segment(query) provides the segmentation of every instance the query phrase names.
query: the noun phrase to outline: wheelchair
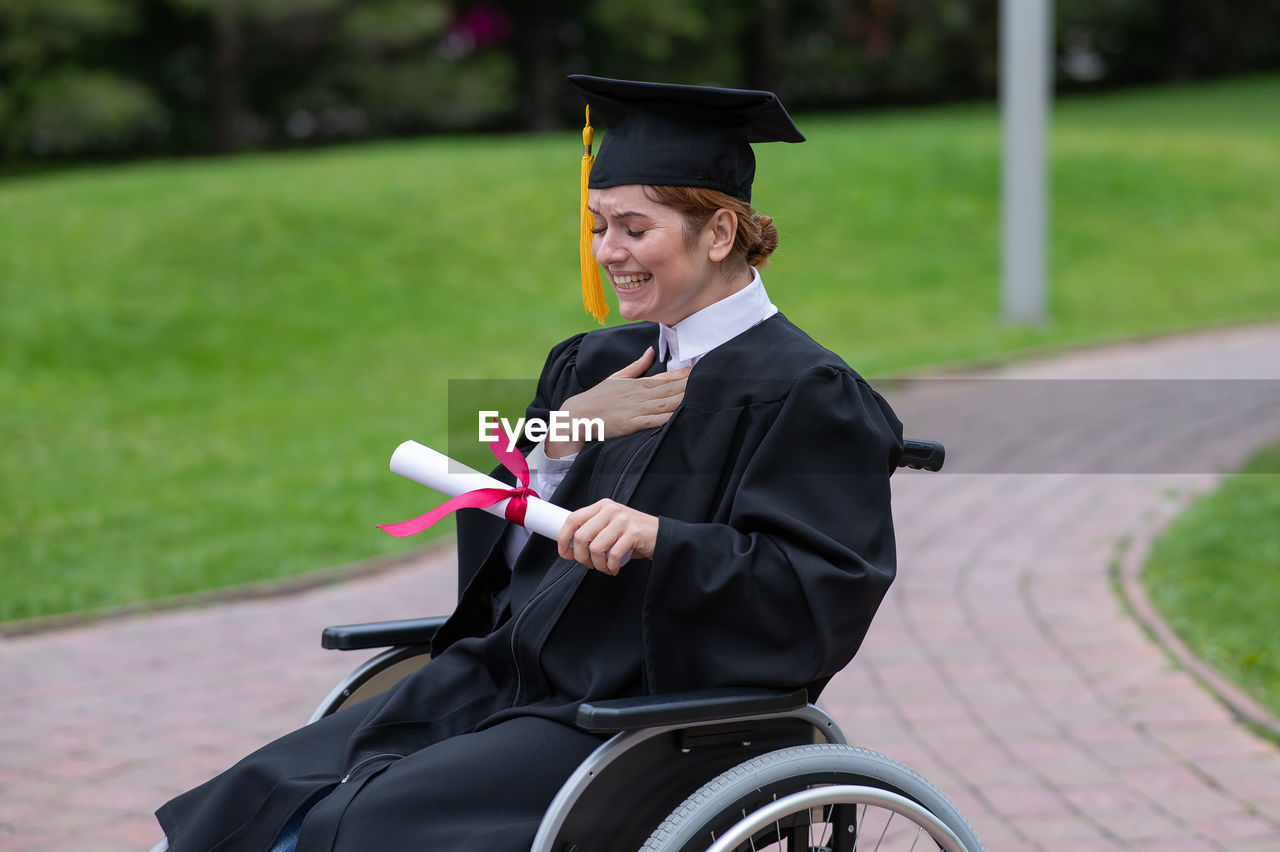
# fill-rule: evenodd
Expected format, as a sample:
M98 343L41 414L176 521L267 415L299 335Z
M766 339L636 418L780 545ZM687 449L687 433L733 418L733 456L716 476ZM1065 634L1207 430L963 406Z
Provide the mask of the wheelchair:
M983 847L963 816L942 792L915 771L888 756L850 745L833 719L809 701L806 690L720 689L581 704L575 723L588 732L610 736L573 773L555 796L535 836L531 852L592 852L622 850L650 852L784 852L851 852L858 849L940 849L949 852L979 852ZM312 722L351 704L373 697L430 661L429 645L444 616L329 627L322 632L322 647L339 651L385 649L355 669L327 695L310 717ZM939 471L946 456L941 444L907 440L900 466Z

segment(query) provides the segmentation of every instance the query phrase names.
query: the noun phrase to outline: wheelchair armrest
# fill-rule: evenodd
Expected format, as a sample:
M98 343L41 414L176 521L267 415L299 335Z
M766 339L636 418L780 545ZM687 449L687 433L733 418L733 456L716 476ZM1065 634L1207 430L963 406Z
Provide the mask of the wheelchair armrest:
M322 633L322 647L326 649L345 650L355 650L396 646L429 644L437 631L447 620L447 616L429 617L326 627Z
M786 711L802 707L808 703L807 690L803 688L794 691L758 688L722 688L715 689L581 703L576 718L576 726L591 733L611 733L640 728L690 724Z

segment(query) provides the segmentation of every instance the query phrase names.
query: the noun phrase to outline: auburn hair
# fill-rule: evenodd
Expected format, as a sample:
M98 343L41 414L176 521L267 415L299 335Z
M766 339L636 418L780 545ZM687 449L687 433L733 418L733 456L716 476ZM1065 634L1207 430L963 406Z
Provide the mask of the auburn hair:
M686 241L692 243L718 209L728 209L737 215L737 225L733 252L754 267L762 268L768 265L770 256L778 246L778 233L772 217L756 214L749 203L719 191L700 187L653 185L645 187L646 193L651 200L674 209L683 216Z

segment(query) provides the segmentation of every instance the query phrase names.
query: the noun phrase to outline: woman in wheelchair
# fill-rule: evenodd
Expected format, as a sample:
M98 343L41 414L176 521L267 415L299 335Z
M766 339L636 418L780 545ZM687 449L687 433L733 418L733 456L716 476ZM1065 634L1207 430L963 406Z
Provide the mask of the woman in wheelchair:
M349 707L271 743L212 780L164 805L157 813L172 850L369 850L373 849L526 850L556 790L603 739L573 726L575 710L582 702L723 686L809 687L811 697L853 657L895 572L889 481L902 449L901 426L885 401L838 356L820 346L776 310L759 276L779 238L771 219L752 211L753 142L804 140L772 93L629 82L570 77L608 131L589 175L590 248L616 294L624 324L577 335L551 349L526 416L547 419L552 410L604 421L604 440L524 444L538 492L573 511L557 543L474 509L458 514L459 604L432 643L432 662L380 696Z

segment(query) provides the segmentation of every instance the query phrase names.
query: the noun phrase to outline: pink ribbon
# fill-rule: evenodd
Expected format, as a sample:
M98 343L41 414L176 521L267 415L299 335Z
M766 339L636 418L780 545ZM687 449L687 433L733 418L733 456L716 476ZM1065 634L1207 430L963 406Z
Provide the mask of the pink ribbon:
M415 518L394 524L378 525L381 530L395 537L408 537L422 532L452 513L463 508L487 508L505 499L511 498L503 513L507 520L523 526L525 519L528 498L540 496L529 487L530 474L526 459L520 452L507 449L508 440L505 436L490 443L491 450L505 468L517 477L521 487L511 488L484 488L466 492L447 501L431 511Z

